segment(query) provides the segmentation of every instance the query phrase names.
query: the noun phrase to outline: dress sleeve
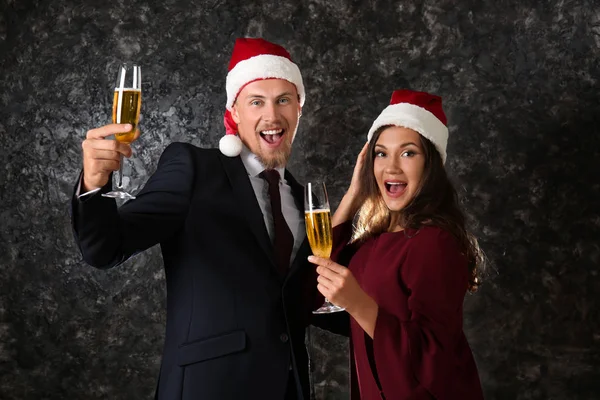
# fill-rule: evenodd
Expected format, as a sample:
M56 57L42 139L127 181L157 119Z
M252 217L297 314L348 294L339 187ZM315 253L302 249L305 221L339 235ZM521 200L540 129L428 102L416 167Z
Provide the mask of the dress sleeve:
M334 227L332 232L333 236L332 240L333 244L331 256L331 259L336 262L347 267L350 259L354 252L350 250L353 246L348 244L352 236L352 221L350 220Z
M384 372L390 366L409 366L420 385L426 389L439 400L451 399L454 394L453 370L460 365L457 345L462 337L462 306L468 283L467 263L452 235L439 229L425 229L411 239L406 257L399 269L399 283L408 292L408 319L402 320L380 306L375 328L373 344L374 356L378 371L383 371L380 376L383 392L386 393L386 386L393 387L393 377Z

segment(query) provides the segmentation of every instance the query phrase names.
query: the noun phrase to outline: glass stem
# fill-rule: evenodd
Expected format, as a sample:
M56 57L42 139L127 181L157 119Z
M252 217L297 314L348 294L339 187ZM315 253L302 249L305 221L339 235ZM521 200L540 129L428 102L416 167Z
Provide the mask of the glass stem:
M118 178L117 185L117 189L122 189L123 185L123 169L124 159L123 154L120 154L120 160Z

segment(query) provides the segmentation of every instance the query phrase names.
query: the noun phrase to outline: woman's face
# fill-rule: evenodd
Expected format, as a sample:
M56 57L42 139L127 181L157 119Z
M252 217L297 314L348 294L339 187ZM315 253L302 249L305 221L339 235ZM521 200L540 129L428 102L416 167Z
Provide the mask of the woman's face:
M425 163L425 155L423 151L419 133L411 129L395 126L390 126L381 133L374 147L374 174L380 193L390 211L400 211L412 200L419 186L423 174Z

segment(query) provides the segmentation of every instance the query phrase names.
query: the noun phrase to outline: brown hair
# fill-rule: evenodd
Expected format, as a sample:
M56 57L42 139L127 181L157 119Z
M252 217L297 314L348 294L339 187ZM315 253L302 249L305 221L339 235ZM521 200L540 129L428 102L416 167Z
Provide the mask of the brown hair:
M363 184L358 199L359 208L352 242L361 242L367 239L389 231L397 225L401 225L404 229L417 230L424 226L436 226L449 232L457 239L467 258L470 274L469 291L474 292L480 286L483 271L485 267L485 257L483 252L480 248L477 239L467 230L465 217L459 206L457 193L446 173L440 154L433 143L419 134L425 158L425 166L419 187L410 202L398 213L391 212L383 200L374 175L374 148L380 135L388 126L383 126L375 131L370 141L365 160L360 175L360 180Z

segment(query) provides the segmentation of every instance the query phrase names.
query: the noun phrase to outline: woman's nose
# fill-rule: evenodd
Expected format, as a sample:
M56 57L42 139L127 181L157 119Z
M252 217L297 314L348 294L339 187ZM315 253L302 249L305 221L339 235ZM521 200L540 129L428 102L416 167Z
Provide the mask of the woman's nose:
M401 160L397 157L389 157L386 164L385 169L384 169L386 173L395 174L401 173L402 171L401 164Z

